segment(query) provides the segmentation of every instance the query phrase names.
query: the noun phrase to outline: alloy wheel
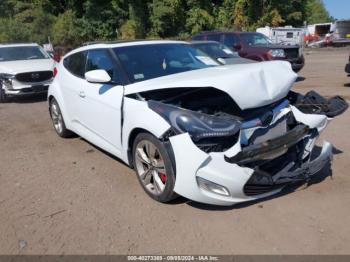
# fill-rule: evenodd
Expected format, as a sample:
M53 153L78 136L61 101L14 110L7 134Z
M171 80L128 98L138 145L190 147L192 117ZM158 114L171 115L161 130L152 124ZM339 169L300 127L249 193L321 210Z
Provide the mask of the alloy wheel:
M53 102L52 104L51 102L51 108L50 113L51 111L51 116L54 126L55 130L60 134L63 132L63 118L59 108L58 107L57 103Z
M163 158L160 153L159 149L151 142L147 140L142 140L136 145L135 156L135 164L137 172L144 187L151 193L155 195L160 195L165 189L167 179L167 175Z

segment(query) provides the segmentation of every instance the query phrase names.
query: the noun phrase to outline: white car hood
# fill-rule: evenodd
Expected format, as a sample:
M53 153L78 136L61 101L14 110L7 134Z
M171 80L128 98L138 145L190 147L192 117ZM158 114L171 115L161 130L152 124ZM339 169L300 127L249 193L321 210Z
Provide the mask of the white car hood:
M54 60L50 59L34 59L32 60L20 60L16 61L0 62L0 73L14 74L21 73L29 72L44 71L52 71L54 67Z
M259 107L270 104L283 98L287 95L296 79L298 75L293 72L289 63L284 61L271 61L267 62L221 66L186 72L148 80L125 86L125 95L129 94L153 90L184 87L213 87L228 93L242 110L246 109Z

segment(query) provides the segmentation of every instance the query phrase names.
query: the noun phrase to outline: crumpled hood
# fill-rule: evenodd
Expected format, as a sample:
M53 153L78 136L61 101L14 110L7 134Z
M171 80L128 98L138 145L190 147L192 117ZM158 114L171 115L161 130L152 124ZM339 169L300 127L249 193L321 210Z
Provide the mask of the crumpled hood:
M185 87L213 87L223 91L230 95L237 104L242 110L251 108L255 108L267 105L286 97L298 75L293 72L289 63L284 61L271 61L267 62L255 63L249 64L229 65L214 67L186 72L148 80L132 84L125 87L125 95L152 90Z
M21 73L29 72L42 71L52 71L54 67L54 60L50 59L34 59L32 60L20 60L16 61L0 62L0 73L14 74Z

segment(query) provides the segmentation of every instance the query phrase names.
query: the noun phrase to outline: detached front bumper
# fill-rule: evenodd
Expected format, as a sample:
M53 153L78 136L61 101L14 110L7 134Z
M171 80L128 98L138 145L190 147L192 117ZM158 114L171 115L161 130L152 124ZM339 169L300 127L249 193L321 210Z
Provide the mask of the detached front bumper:
M245 185L243 190L246 195L253 196L258 196L265 193L272 191L276 189L281 189L285 186L289 184L297 182L306 181L323 169L327 165L331 163L333 156L332 150L332 146L329 142L325 142L319 155L311 161L303 163L300 167L293 169L296 163L292 162L288 165L282 170L276 174L272 176L263 172L258 171L260 170L255 171L251 177Z
M281 110L274 118L270 125L261 128L255 127L241 130L241 134L236 144L224 152L215 152L207 153L201 150L191 139L187 133L170 137L170 142L174 153L176 169L176 179L174 191L183 196L198 202L216 205L232 205L242 202L254 200L272 195L279 192L283 187L296 182L307 180L318 172L332 160L332 145L326 141L323 145L322 150L314 146L320 132L327 126L328 120L326 116L313 114L304 114L292 105ZM288 120L291 113L293 115L297 124L288 131L277 137L266 138L270 135L264 131L276 131L282 122ZM249 134L253 134L255 129L264 134L266 139L249 145L244 142Z
M289 184L300 181L306 180L318 172L332 160L332 144L325 142L320 154L311 161L307 161L297 168L291 169L294 163L291 163L279 172L273 175L262 173L251 168L241 166L227 161L224 153L213 153L207 154L200 150L192 141L188 134L184 134L177 136L170 138L175 156L177 178L174 190L179 194L192 200L203 203L217 205L232 205L246 201L250 201L270 196L277 193L284 187ZM202 179L223 187L229 192L229 196L220 195L200 187L198 183L198 178ZM191 161L187 160L190 155Z

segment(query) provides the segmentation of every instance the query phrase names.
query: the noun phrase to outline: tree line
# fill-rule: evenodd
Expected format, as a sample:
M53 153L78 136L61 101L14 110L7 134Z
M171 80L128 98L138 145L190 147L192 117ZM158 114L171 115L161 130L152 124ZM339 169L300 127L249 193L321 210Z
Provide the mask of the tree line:
M54 44L68 48L72 48L88 41L126 39L157 38L187 39L192 35L201 31L217 29L222 30L242 30L251 31L259 27L268 25L273 26L291 25L298 27L303 26L304 22L310 23L327 22L333 20L325 8L322 0L182 0L59 0L0 0L0 42L18 42L29 41L41 43L46 43L49 37Z

